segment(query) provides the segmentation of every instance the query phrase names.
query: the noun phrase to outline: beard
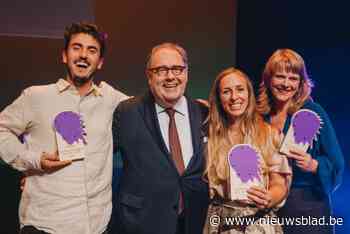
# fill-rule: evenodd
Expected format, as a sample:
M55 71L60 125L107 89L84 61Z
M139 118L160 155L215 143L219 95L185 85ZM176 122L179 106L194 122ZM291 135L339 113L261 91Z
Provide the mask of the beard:
M92 73L88 76L77 76L72 73L68 66L66 66L66 71L70 80L73 82L74 86L78 87L82 87L83 86L87 83L93 80L95 72Z
M71 80L76 87L81 87L90 81L93 80L93 75L92 77L93 73L91 76L86 77L74 76L70 75Z

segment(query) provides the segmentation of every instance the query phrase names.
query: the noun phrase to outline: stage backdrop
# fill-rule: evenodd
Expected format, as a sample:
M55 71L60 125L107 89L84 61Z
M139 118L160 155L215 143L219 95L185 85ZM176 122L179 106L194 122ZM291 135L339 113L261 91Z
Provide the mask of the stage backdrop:
M95 20L102 30L108 33L108 50L104 69L96 76L96 81L105 80L129 95L138 95L146 91L147 83L144 72L146 57L152 47L159 43L167 41L179 43L187 50L190 62L188 93L195 97L207 98L210 85L215 77L222 69L235 64L236 16L237 9L236 0L213 1L209 0L196 1L180 0L175 1L149 0L132 1L124 0L86 1L78 0L73 2L68 0L58 2L38 0L32 1L7 0L0 3L0 48L1 52L0 61L1 72L0 81L0 111L18 97L23 89L31 85L46 84L53 82L64 75L61 60L61 52L63 45L63 32L64 26L78 20ZM3 187L0 199L1 215L1 234L16 233L18 200L19 174L11 169L0 165L0 183Z
M349 155L350 151L350 126L349 121L350 111L348 102L350 98L349 86L350 82L349 78L350 56L350 32L348 24L350 17L348 10L350 6L349 1L338 1L334 2L313 0L307 1L301 0L285 1L265 0L267 1L244 0L239 2L237 49L237 64L251 76L257 86L260 79L264 64L272 53L279 48L292 48L301 54L305 60L309 73L315 84L312 95L315 101L319 102L326 110L332 122L345 158L345 173L343 179L343 183L333 195L334 216L343 218L343 224L335 227L337 234L343 234L350 233L350 207L349 203L350 185Z
M62 37L64 26L74 21L86 20L90 21L94 20L94 0L76 0L72 1L66 0L57 1L37 0L33 1L13 0L2 0L0 3L0 35L34 37L57 38Z

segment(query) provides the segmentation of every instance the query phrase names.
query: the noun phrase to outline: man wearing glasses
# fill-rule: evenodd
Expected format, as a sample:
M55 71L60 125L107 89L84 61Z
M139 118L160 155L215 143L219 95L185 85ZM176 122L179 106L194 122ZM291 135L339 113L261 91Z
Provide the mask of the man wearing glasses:
M149 87L149 93L141 97L137 97L121 103L118 107L114 115L113 131L115 147L121 154L124 162L124 171L122 176L115 206L117 216L116 223L117 233L130 234L134 233L143 234L181 234L185 233L192 234L201 233L205 219L208 201L208 191L207 184L201 180L204 167L204 160L203 153L205 136L203 126L206 109L198 103L184 95L185 90L188 79L188 65L186 51L174 43L163 43L153 48L149 56L146 69Z

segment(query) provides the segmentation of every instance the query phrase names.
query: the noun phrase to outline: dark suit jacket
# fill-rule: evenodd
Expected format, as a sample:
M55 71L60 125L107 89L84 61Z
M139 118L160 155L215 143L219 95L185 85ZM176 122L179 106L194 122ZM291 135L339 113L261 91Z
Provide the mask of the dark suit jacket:
M120 103L114 115L113 129L115 149L121 152L124 168L115 202L115 210L116 218L114 222L119 234L175 234L178 216L179 194L183 193L185 210L184 210L186 234L200 234L205 221L209 197L207 184L202 180L202 176L204 168L203 143L205 132L202 124L205 118L203 108L199 103L187 98L194 153L183 175L179 175L162 137L155 109L154 99L150 93L141 97L133 98Z

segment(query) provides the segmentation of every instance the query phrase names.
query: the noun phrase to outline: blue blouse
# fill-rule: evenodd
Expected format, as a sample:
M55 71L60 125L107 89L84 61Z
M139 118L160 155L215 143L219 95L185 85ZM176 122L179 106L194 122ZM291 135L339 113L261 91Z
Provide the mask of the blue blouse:
M305 102L305 103L301 109L306 109L311 110L318 114L322 120L323 123L320 132L317 136L317 140L314 139L312 149L310 146L307 151L312 157L314 159L318 161L318 166L316 174L310 172L306 172L297 167L294 160L292 160L293 176L292 187L311 187L324 193L329 194L339 186L341 182L344 169L344 160L342 152L338 143L334 129L328 116L324 109L318 104L310 100ZM291 123L291 115L288 115L282 132L286 135L287 132ZM269 115L267 116L267 120L271 123Z

